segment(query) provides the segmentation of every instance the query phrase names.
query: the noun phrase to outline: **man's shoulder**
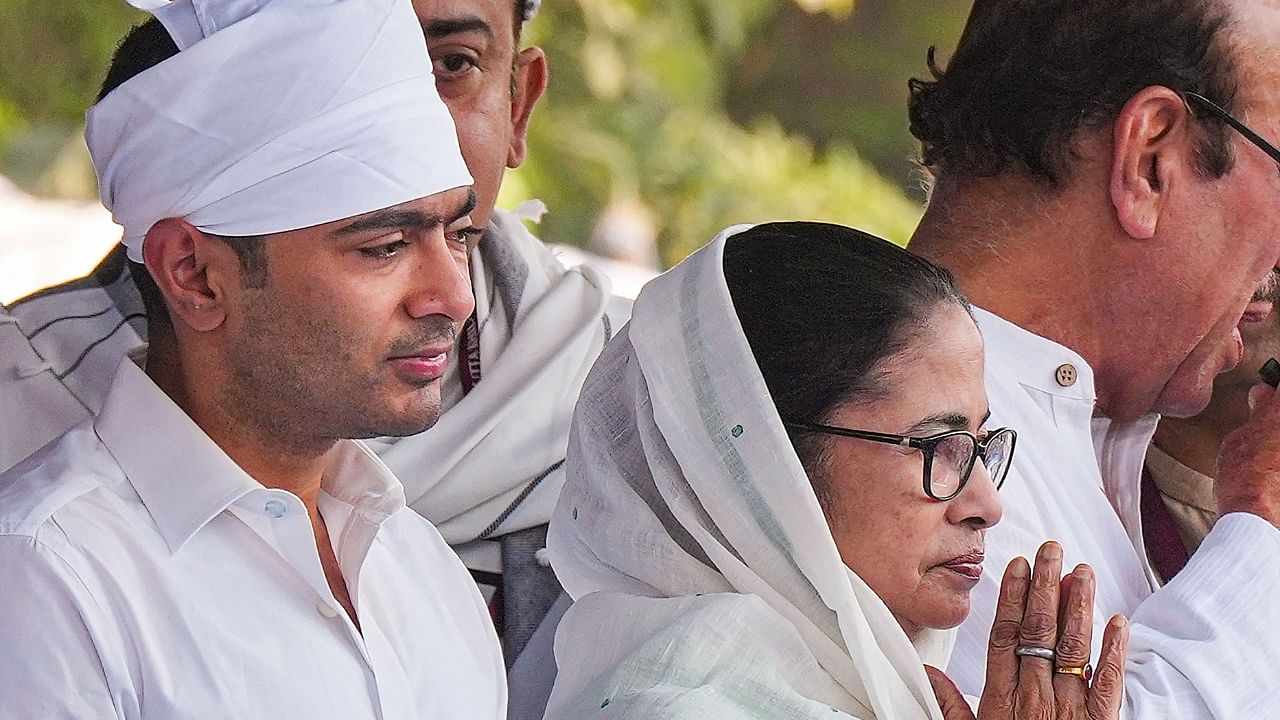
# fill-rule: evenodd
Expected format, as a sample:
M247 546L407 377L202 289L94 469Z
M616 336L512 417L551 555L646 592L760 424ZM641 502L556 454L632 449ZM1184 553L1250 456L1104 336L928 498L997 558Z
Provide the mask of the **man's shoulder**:
M19 535L43 541L53 541L62 536L57 528L57 517L86 496L118 479L119 470L98 438L90 421L86 421L0 475L0 535Z

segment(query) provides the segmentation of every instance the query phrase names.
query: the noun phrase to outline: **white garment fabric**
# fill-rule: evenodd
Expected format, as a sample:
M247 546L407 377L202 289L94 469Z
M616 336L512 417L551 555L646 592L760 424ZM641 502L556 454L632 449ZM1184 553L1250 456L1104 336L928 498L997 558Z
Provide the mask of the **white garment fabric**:
M562 467L573 405L589 369L607 340L610 324L603 321L611 298L607 279L587 265L566 270L549 249L529 232L517 216L496 212L480 246L473 254L471 270L480 332L481 381L443 414L431 431L407 438L386 438L369 444L404 483L409 505L432 522L451 545L460 545L547 523L564 479Z
M35 294L0 309L0 473L86 419L98 413L122 357L145 341L145 316L140 297L130 277L123 251L112 252L90 275Z
M550 720L590 718L874 718L900 720L942 717L921 665L945 662L953 633L931 631L918 650L869 587L844 567L805 473L790 444L733 309L722 266L725 239L744 229L736 226L645 287L635 303L631 322L609 345L586 380L569 443L568 479L551 521L548 543L554 569L575 603L560 623L555 647L558 675L546 716Z
M295 494L263 487L240 469L128 359L123 361L98 420L85 423L0 477L0 661L0 718L113 718L175 720L186 718L472 718L497 720L505 715L504 669L489 616L466 571L433 527L405 507L402 488L391 473L361 444L344 440L333 453L318 503L359 619L359 629L350 621L325 580L307 510Z
M1140 472L1156 420L1154 416L1130 424L1094 418L1094 371L1077 353L986 312L976 311L986 345L986 382L994 424L1015 427L1019 432L1018 454L1000 494L1005 505L1002 523L987 534L985 573L972 595L972 612L960 629L948 673L966 694L980 691L985 670L986 648L1002 571L1014 556L1032 557L1043 540L1055 539L1064 547L1064 568L1087 562L1097 572L1093 659L1097 660L1104 625L1112 614L1122 613L1132 618L1124 716L1128 720L1206 719L1227 720L1280 717L1280 604L1280 531L1257 516L1235 513L1222 518L1183 570L1169 585L1159 589L1143 548L1140 507ZM1071 365L1077 373L1075 382L1065 387L1054 378L1060 365Z
M180 0L155 9L157 3L132 0L134 6L153 9L181 50L177 55L131 78L88 111L85 137L97 171L101 200L123 228L130 258L141 263L141 243L153 223L165 218L183 218L202 231L225 236L260 235L303 228L351 217L471 184L451 117L437 94L423 34L408 0Z

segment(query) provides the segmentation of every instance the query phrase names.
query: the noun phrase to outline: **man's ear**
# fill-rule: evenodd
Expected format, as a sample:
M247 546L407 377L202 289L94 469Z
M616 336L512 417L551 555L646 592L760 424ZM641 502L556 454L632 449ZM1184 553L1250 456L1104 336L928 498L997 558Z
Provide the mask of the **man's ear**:
M1121 110L1114 124L1109 193L1118 221L1127 234L1136 239L1148 239L1154 235L1171 185L1190 181L1196 172L1196 155L1192 116L1184 100L1169 88L1154 86L1143 89L1132 97Z
M224 287L227 277L221 266L225 263L224 254L235 255L230 249L222 246L182 219L164 219L153 225L146 235L142 250L144 262L164 297L176 326L179 321L199 332L208 332L221 326L226 318Z
M531 47L525 49L518 54L514 68L513 87L514 91L511 106L512 135L507 160L507 168L517 168L522 164L527 154L527 144L526 139L529 120L534 106L544 93L548 83L548 71L544 52L541 48Z

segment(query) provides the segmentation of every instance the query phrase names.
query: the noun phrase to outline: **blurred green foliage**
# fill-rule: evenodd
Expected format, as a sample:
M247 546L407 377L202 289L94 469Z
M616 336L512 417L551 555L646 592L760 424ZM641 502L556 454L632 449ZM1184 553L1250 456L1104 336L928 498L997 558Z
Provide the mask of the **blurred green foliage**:
M531 125L531 160L513 175L505 200L531 195L543 198L551 209L541 231L550 240L580 243L596 229L602 212L613 206L646 209L665 266L678 260L730 224L778 219L819 219L853 225L903 243L920 215L918 206L868 164L851 145L834 139L819 151L801 129L784 130L764 106L745 125L734 121L725 109L739 67L759 53L762 35L782 12L796 12L836 26L853 7L851 0L799 0L805 7L769 0L552 0L526 31L528 40L548 50L552 84ZM792 51L804 57L807 49L793 46Z
M38 187L45 170L57 160L66 141L77 134L87 108L96 93L114 46L133 24L145 16L120 0L76 0L72 2L50 2L46 0L0 0L0 81L0 169L27 187ZM92 194L90 189L75 194Z
M602 228L615 233L617 221L656 240L662 264L671 264L730 224L778 219L818 219L850 224L901 242L907 239L920 210L908 196L910 140L905 131L905 80L922 66L925 46L954 40L970 0L861 0L639 0L545 0L539 15L526 30L525 42L545 47L550 61L552 87L534 114L527 165L509 175L501 201L508 206L533 196L545 200L551 210L540 231L548 240L583 245ZM116 42L142 15L119 0L0 0L0 155L0 170L31 190L93 197L86 173L66 170L71 161L85 162L76 136Z

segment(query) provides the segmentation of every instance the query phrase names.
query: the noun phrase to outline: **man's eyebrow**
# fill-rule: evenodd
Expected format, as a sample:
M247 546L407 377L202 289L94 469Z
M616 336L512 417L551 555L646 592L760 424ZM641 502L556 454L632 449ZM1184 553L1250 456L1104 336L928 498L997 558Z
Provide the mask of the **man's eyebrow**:
M437 39L460 33L471 32L479 32L491 38L495 35L491 25L480 17L470 16L468 17L433 20L423 25L424 33L428 39Z
M469 188L467 198L452 215L451 222L454 222L470 214L476 208L478 200L474 188Z
M390 208L370 213L335 231L336 236L346 236L369 231L404 228L413 228L429 230L447 223L452 223L466 216L474 210L477 204L477 197L474 189L468 188L467 198L459 205L457 209L446 217L436 213L394 208Z
M335 235L345 236L373 230L380 230L413 227L424 229L429 229L439 226L444 222L441 216L435 213L429 213L416 210L407 210L391 208L371 213L352 222L336 231Z

